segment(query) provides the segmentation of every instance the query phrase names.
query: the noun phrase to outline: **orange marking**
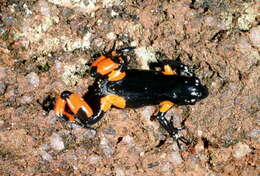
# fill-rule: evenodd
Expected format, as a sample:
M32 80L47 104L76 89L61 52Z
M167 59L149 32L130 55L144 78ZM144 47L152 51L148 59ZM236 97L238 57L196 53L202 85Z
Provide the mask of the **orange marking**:
M105 112L109 110L113 104L116 107L121 108L125 108L126 104L126 103L125 99L119 96L115 95L108 95L106 96L101 98L101 110Z
M107 58L104 56L100 56L97 60L93 62L91 66L96 66L101 62Z
M176 72L172 70L171 66L167 65L164 65L164 71L162 73L166 75L172 75L176 74Z
M62 116L64 112L66 103L67 102L60 97L59 96L56 100L54 111L55 112L57 116Z
M126 75L126 73L124 72L119 71L121 70L115 70L111 72L108 76L108 80L111 81L117 81L123 79Z
M71 94L68 99L66 99L68 105L71 111L75 114L77 114L78 111L81 107L86 113L87 117L91 117L93 114L93 112L89 105L85 102L83 98L76 94Z
M97 72L101 74L101 75L105 75L109 73L119 67L119 64L116 63L109 58L110 59L106 59L99 63L98 62L97 68Z
M111 53L112 57L114 57L118 55L116 51L112 51Z
M159 110L161 112L166 112L175 104L170 101L164 101L160 103L160 107L161 106Z
M109 100L106 99L106 97L102 97L104 98L101 98L101 107L100 107L102 111L106 112L110 109L112 105L109 101Z
M74 116L67 112L64 112L63 115L65 115L67 117L69 122L75 122L76 121L74 117Z

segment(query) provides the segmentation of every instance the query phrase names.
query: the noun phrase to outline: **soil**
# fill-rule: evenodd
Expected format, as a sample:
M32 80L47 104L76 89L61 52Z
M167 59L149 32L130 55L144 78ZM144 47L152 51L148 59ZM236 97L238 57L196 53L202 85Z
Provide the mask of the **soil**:
M259 53L260 47L260 2L251 0L222 1L200 0L165 1L119 0L77 0L34 0L30 1L0 0L0 175L36 175L135 176L208 175L212 176L225 175L257 176L260 172L260 127L260 111L260 85ZM159 59L174 59L178 57L184 64L197 67L195 73L209 89L209 96L194 105L175 107L166 115L177 125L185 119L186 129L182 133L194 142L186 147L180 151L175 143L151 116L158 110L158 106L151 106L134 109L119 109L113 108L106 113L102 120L89 129L63 121L54 114L53 109L54 100L63 90L69 90L83 96L95 79L90 76L88 65L100 55L109 51L136 45L136 50L128 53L129 68L148 69L147 63Z

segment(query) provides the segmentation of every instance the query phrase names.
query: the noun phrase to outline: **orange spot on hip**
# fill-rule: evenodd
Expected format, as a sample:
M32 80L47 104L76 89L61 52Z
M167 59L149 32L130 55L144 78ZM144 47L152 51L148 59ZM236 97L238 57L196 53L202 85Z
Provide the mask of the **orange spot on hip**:
M87 117L89 117L93 115L93 112L89 105L85 102L83 98L76 94L71 94L67 100L68 105L73 113L76 114L77 114L78 110L82 107L85 107L83 108L87 111L86 112Z
M121 108L125 108L126 104L126 102L124 98L116 95L108 95L106 96L101 98L101 110L105 112L109 110L112 105L114 105L116 107Z

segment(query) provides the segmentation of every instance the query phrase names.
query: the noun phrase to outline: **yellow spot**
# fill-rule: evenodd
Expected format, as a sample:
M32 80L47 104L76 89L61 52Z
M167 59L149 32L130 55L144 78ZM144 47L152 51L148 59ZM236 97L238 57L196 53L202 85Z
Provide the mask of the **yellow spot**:
M164 65L164 71L162 73L166 75L175 75L176 73L176 72L172 70L171 66L167 65Z
M119 108L125 108L126 104L126 102L124 98L116 95L108 95L106 96L101 98L101 110L105 112L109 110L110 109L112 105Z
M125 72L121 72L120 70L115 70L111 72L108 76L108 80L111 81L116 81L120 80L124 78L126 74Z
M161 106L159 110L161 112L166 112L175 104L170 101L164 101L160 103L160 107Z

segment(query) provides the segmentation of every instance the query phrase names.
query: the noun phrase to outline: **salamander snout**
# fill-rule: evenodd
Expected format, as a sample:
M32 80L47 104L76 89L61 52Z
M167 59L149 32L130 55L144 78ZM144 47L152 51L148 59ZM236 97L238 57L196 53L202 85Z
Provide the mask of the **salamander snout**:
M203 86L198 78L194 77L189 82L185 87L186 91L186 95L184 99L185 104L194 104L198 101L207 97L208 95L208 90L206 86Z
M196 101L206 98L208 95L208 90L206 86L201 85L197 86L189 87L188 90L189 91L191 96L197 99L196 100Z

